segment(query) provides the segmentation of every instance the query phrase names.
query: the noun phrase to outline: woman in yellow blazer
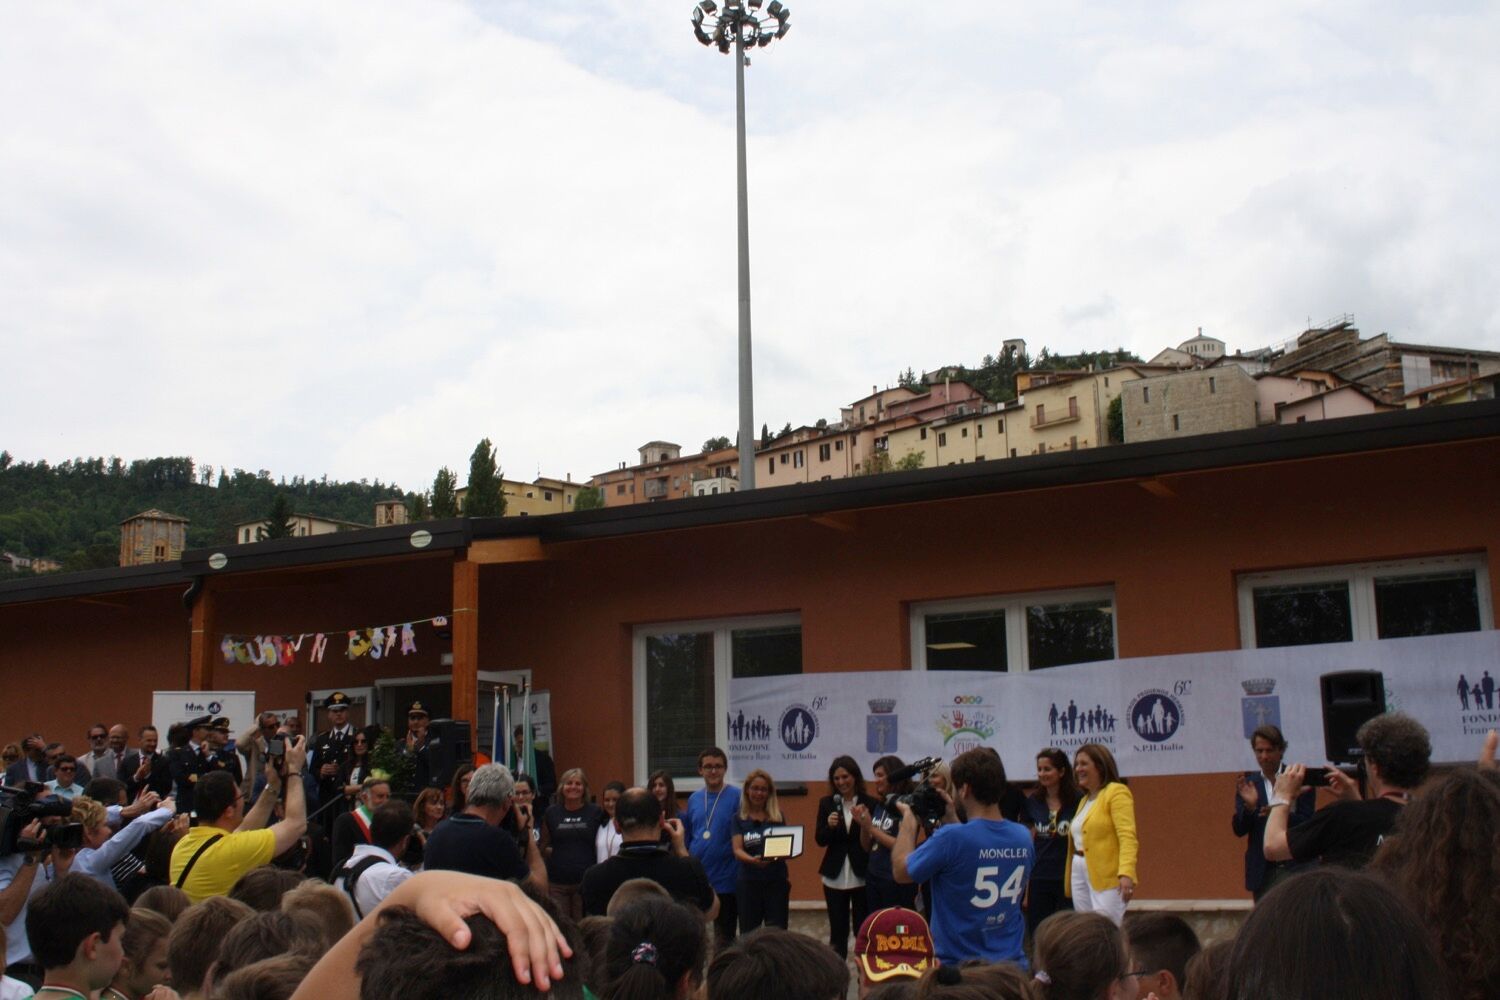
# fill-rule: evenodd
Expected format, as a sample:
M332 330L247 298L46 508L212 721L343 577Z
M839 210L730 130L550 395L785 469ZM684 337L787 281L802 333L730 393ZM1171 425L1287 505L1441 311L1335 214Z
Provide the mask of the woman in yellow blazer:
M1135 892L1138 849L1133 798L1128 787L1120 782L1117 765L1108 748L1092 743L1081 746L1075 756L1074 777L1086 796L1078 805L1071 827L1072 844L1068 855L1064 885L1076 910L1100 912L1118 925L1122 922L1126 907Z

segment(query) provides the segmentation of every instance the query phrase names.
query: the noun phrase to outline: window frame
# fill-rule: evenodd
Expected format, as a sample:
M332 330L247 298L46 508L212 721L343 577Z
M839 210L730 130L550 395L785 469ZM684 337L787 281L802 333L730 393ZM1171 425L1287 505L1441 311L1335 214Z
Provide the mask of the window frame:
M1392 559L1373 562L1326 565L1276 571L1238 573L1236 579L1241 649L1256 649L1253 591L1257 586L1279 586L1316 583L1347 583L1350 602L1351 642L1379 640L1374 581L1377 577L1420 576L1428 573L1474 571L1481 632L1494 629L1490 584L1485 556L1480 552L1459 555Z
M987 595L965 598L913 602L909 604L910 670L924 672L932 668L927 667L925 616L929 614L958 613L996 610L1005 612L1006 652L1007 674L1031 673L1025 624L1025 610L1028 606L1078 603L1101 600L1108 601L1115 624L1112 633L1112 660L1119 660L1118 609L1113 584L1093 587ZM1086 663L1109 662L1101 660Z
M649 774L647 712L646 641L652 636L688 632L713 634L714 688L714 745L725 747L729 740L725 719L729 710L728 685L732 677L732 632L748 629L771 628L795 625L801 630L803 624L801 612L659 622L635 626L632 632L632 705L634 718L632 722L634 783L643 787ZM703 787L702 777L695 775L674 778L674 786L680 791L693 791Z

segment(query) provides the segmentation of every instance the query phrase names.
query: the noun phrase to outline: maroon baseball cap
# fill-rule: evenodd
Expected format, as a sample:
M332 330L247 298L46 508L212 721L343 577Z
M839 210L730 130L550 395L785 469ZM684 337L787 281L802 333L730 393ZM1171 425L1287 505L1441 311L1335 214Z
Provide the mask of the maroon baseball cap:
M894 907L877 911L869 916L860 927L855 942L856 957L865 976L873 983L897 977L918 978L936 964L929 926L920 913L906 908Z

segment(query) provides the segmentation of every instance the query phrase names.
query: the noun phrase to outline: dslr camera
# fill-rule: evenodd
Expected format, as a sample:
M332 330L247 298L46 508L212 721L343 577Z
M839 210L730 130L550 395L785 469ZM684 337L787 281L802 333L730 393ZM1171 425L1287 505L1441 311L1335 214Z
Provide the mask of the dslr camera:
M21 836L25 827L34 820L56 817L71 817L72 804L64 798L45 796L46 787L32 781L20 786L0 786L0 856L16 853L41 850L53 847L65 850L78 849L82 844L83 828L81 824L68 822L44 827L41 839L35 840Z
M888 783L896 784L921 774L921 778L910 793L902 794L891 794L886 797L886 809L893 812L900 803L907 804L921 824L926 834L930 836L947 811L948 802L930 782L931 771L942 761L937 757L925 757L905 766L886 778Z

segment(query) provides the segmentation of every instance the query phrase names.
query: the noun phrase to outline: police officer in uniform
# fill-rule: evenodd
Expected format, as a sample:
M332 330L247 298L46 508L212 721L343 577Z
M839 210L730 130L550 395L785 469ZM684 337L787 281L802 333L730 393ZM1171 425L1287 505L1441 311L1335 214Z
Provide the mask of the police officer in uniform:
M418 789L426 789L431 781L431 772L428 748L430 738L429 723L429 714L420 701L414 701L408 711L408 732L398 743L398 751L413 761L413 786Z
M340 779L341 769L352 751L355 729L349 722L350 699L343 691L337 691L325 698L324 707L328 714L330 728L316 736L308 764L311 773L318 785L318 809L327 808L333 814L349 808ZM331 816L324 821L331 822Z
M191 812L193 808L193 794L196 783L209 769L208 761L211 750L207 742L208 734L212 720L211 716L200 716L184 724L191 734L188 742L169 751L168 762L174 787L178 813Z
M228 770L233 776L237 786L243 782L243 767L238 753L227 746L230 732L230 723L227 717L213 719L210 727L208 739L211 753L207 760L207 771Z

